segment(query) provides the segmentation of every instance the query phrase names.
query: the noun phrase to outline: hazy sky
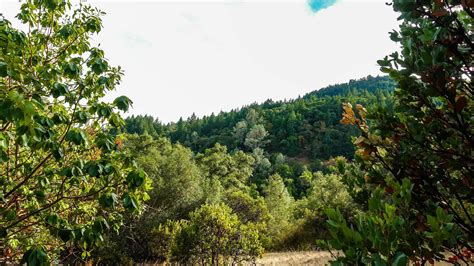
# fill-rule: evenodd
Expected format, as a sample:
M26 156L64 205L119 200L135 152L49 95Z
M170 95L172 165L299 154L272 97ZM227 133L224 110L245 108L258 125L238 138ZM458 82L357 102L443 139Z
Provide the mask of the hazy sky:
M262 102L269 98L277 100L294 98L324 86L379 73L376 61L398 48L388 39L388 32L397 28L396 13L382 0L319 0L284 1L280 0L238 1L92 1L88 2L106 12L103 30L95 39L106 52L106 56L113 65L121 65L125 72L125 76L114 96L127 95L135 102L130 114L150 114L166 122L189 116L194 112L199 116L225 111L255 102ZM0 12L11 20L18 10L17 1L0 0Z

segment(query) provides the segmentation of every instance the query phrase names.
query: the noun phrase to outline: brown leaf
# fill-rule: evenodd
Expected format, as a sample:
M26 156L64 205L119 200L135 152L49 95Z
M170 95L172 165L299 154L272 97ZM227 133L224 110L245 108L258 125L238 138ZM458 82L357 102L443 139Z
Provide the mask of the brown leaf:
M353 111L352 106L350 103L343 103L343 107L344 113L351 117L353 117L355 115Z
M448 14L448 11L444 9L439 9L431 13L436 17L440 17L444 16Z
M361 136L360 136L352 143L355 145L359 145L365 141L366 139L365 137Z
M367 184L370 180L370 177L367 173L365 176L364 174L364 179Z
M456 100L455 108L456 112L461 112L463 108L467 105L467 98L464 96L459 96Z
M394 188L390 186L386 186L385 189L385 193L390 195L393 194L394 190Z
M341 124L347 124L345 125L350 124L351 124L351 122L347 117L343 117L340 121Z
M365 147L367 148L363 149L362 154L366 156L370 155L371 153L375 151L376 150L372 147Z
M461 2L464 8L474 8L474 0L462 0Z
M367 111L366 110L361 104L357 104L356 106L356 110L357 109L359 114L364 121L366 118Z

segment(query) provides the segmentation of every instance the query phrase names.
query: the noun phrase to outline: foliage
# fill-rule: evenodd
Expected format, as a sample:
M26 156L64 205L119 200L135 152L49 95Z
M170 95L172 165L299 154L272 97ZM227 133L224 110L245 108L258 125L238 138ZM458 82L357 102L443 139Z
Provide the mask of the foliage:
M155 220L165 221L167 219L183 218L203 202L205 197L203 193L202 186L204 182L203 174L195 162L194 156L190 150L178 144L174 145L169 142L169 140L161 138L154 140L146 136L128 135L124 143L127 147L137 153L136 158L137 162L147 173L154 183L154 188L150 193L151 200L147 203L148 207L159 211L160 218L154 217ZM141 148L142 145L146 145L146 148ZM133 145L134 141L138 146Z
M128 150L135 156L138 163L148 174L155 185L150 194L150 199L145 206L145 210L141 217L127 217L118 235L111 232L108 236L108 243L94 254L102 262L108 264L123 263L131 258L134 262L169 260L170 238L169 232L174 232L169 228L174 228L173 222L188 218L188 213L199 207L205 200L203 175L198 167L190 150L178 144L174 145L165 139L161 138L155 140L148 135L127 135L124 141L124 149ZM109 254L115 255L109 258Z
M335 172L324 173L320 172L313 173L305 173L311 176L312 181L308 190L308 195L296 201L292 210L291 227L284 238L282 246L288 249L314 249L317 245L315 239L328 239L330 236L325 227L326 219L324 212L326 208L332 208L340 210L344 218L350 219L357 213L359 208L353 201L349 194L347 186L342 183L340 174ZM335 160L340 162L343 158L338 158Z
M155 261L171 262L173 258L173 253L177 249L176 245L177 241L177 237L181 234L181 230L188 225L188 220L178 220L174 221L168 220L164 223L160 224L151 231L151 236L147 245L149 245L152 255L155 259Z
M339 118L342 113L341 103L345 101L357 101L369 106L376 105L381 105L391 110L392 104L392 98L393 82L387 77L369 77L327 87L294 100L275 102L270 100L260 104L253 104L239 109L200 118L192 117L186 120L182 119L175 123L164 124L149 116L133 116L126 119L126 128L128 132L142 134L146 132L154 137L161 136L169 137L172 142L178 142L190 148L197 153L204 153L208 149L213 149L216 143L226 147L231 153L239 151L250 152L255 160L254 168L249 181L256 185L260 193L267 182L267 178L270 174L277 173L282 176L292 196L299 199L306 195L308 187L306 182L300 178L305 169L311 172L326 170L322 162L336 156L344 156L349 159L353 158L354 148L351 144L351 137L359 134L356 127L349 127L339 124ZM279 154L285 159L276 163L276 158Z
M234 264L245 260L252 261L261 256L263 252L263 248L260 244L258 230L253 223L249 223L243 224L239 222L237 215L233 214L230 208L224 204L214 204L210 205L204 205L192 213L191 212L189 223L185 223L176 237L176 243L173 252L174 259L181 262L205 265L219 265L229 260Z
M265 201L271 217L268 226L268 236L271 242L266 244L268 247L278 247L283 239L286 232L290 225L291 210L294 200L287 190L282 179L279 175L276 174L269 177L268 183L264 190Z
M236 232L242 235L240 239L229 241L229 250L217 256L233 256L234 260L238 261L242 259L251 260L254 253L248 253L242 249L255 249L261 246L269 217L267 207L262 197L258 196L258 192L247 186L249 176L252 172L252 157L240 151L232 155L228 154L224 146L217 145L201 154L194 155L190 150L179 144L172 144L169 140L162 138L155 139L146 135L127 135L124 140L124 148L134 155L139 165L145 170L156 185L150 193L150 199L145 207L145 211L141 217L126 217L124 224L119 235L112 233L108 235L107 243L103 245L93 254L97 261L106 264L121 264L131 262L171 262L192 259L196 257L187 257L180 253L191 247L180 242L187 229L192 221L189 214L201 208L205 202L210 205L229 204L232 215L238 218Z
M242 191L234 190L227 192L223 200L225 204L229 206L232 210L239 218L242 223L246 223L250 222L258 224L262 223L267 224L270 217L268 209L263 197L259 196L253 197L249 194Z
M359 134L355 128L345 127L338 122L342 112L341 103L347 101L357 101L366 105L382 104L390 108L392 104L391 95L395 84L387 77L369 77L352 81L347 83L335 85L312 92L293 100L276 102L269 100L261 104L252 104L239 109L199 118L180 119L177 123L163 124L149 116L133 116L126 119L126 127L128 132L141 134L146 131L151 135L161 135L169 137L173 142L179 142L197 152L202 152L218 143L225 146L231 151L238 149L247 151L256 147L252 141L257 141L257 146L266 150L271 154L280 153L292 157L301 157L324 160L337 156L352 158L354 150L352 146L350 137ZM260 137L265 142L259 143Z
M249 182L249 178L252 174L253 169L254 159L250 156L241 151L239 151L232 155L227 152L227 148L217 143L214 147L207 149L203 153L196 156L196 161L208 179L217 178L226 189L232 187L243 189Z
M111 103L103 102L102 97L119 83L122 73L121 68L110 66L104 56L104 51L90 44L90 38L102 30L101 17L104 13L89 6L80 4L73 10L70 1L29 1L23 2L17 18L30 29L26 32L16 29L4 18L0 16L0 185L0 244L3 260L18 263L23 252L23 262L42 265L49 262L57 263L56 255L74 243L82 248L82 253L69 255L86 257L93 246L103 238L103 233L109 228L118 229L122 219L122 213L126 210L138 213L148 196L144 191L151 186L144 172L137 168L132 158L122 149L120 129L125 124L119 113L128 109L132 102L125 96L118 97Z
M254 150L258 148L262 148L262 146L266 144L265 138L268 136L268 132L265 129L263 125L257 124L259 125L254 125L249 131L246 136L244 143L245 146L252 150Z
M345 185L341 181L340 175L334 173L328 174L324 174L320 172L316 172L314 176L314 181L313 181L311 189L307 198L308 202L308 207L316 211L322 211L326 208L335 208L340 210L344 210L344 214L350 214L353 210L354 206L352 203L352 199L349 194Z
M343 250L345 257L338 260L349 264L364 263L406 265L409 258L414 261L422 262L445 259L446 254L453 254L451 262L462 260L467 264L464 254L473 250L472 243L474 239L473 222L474 167L473 146L474 133L473 120L472 62L473 48L472 40L473 6L471 1L415 1L393 0L394 11L400 12L399 19L403 20L399 30L390 34L392 40L402 45L401 53L396 52L378 62L382 71L388 73L398 84L399 89L395 91L395 113L379 107L369 114L362 106L356 105L357 116L350 104L344 105L343 123L356 125L363 134L353 142L357 147L358 170L349 171L345 181L353 188L357 199L368 204L367 211L355 218L355 224L347 223L336 210L328 210L329 227L333 236L332 246ZM370 129L365 118L372 118Z

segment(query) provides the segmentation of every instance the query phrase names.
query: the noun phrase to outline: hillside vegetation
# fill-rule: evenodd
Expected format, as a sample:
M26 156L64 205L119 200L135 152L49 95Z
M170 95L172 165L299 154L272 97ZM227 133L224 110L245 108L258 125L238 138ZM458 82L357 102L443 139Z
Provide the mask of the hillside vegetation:
M250 151L253 145L245 139L253 136L262 138L260 134L264 134L265 143L260 144L269 153L280 153L289 157L325 160L340 155L352 159L354 150L351 144L351 137L359 133L354 127L345 126L339 123L342 113L342 103L347 102L360 103L368 107L378 105L390 107L393 105L391 95L396 85L388 76L381 76L375 77L369 76L364 78L326 87L312 92L293 100L275 102L270 99L260 105L255 103L229 112L222 112L199 118L194 115L186 119L181 119L175 123L163 124L156 118L148 116L132 116L126 119L126 129L128 133L149 134L153 136L166 136L173 142L178 142L190 148L196 152L201 152L217 143L224 145L230 150L238 150ZM259 126L263 126L264 132L260 130Z
M63 0L23 1L17 17L29 32L18 29L0 15L0 229L0 263L33 265L66 264L132 265L139 263L172 263L190 265L236 265L255 262L267 251L326 249L333 254L332 265L425 265L440 261L456 265L473 263L474 241L474 108L472 79L474 3L467 0L393 0L390 4L399 15L400 28L389 35L402 48L378 61L380 70L389 76L368 77L320 89L293 100L253 104L231 111L198 118L194 116L167 125L150 116L123 117L133 102L123 95L108 103L103 97L118 85L123 74L121 68L111 66L99 46L94 46L90 39L101 30L103 12L83 3L75 5ZM326 261L327 253L309 253L294 254L287 261L306 259L310 264Z

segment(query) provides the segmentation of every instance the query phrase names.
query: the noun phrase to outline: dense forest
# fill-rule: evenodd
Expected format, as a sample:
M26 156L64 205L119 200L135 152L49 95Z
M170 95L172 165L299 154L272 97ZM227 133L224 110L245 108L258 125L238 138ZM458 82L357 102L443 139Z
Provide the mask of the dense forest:
M342 125L339 121L343 111L342 103L348 100L360 102L369 106L381 103L392 110L394 83L387 77L368 77L327 88L307 94L299 99L275 103L268 101L262 104L255 104L236 110L198 119L194 117L165 125L149 116L127 117L125 127L129 134L122 143L134 154L139 164L152 179L155 187L150 194L151 200L147 204L150 209L140 219L129 219L118 236L111 236L106 245L97 251L97 256L107 263L114 263L126 261L199 261L203 256L212 257L215 250L201 251L202 247L183 247L182 238L190 225L201 222L193 219L196 214L211 216L222 213L235 216L237 234L248 234L249 239L238 239L243 242L249 242L250 246L238 251L251 259L257 257L264 250L317 249L315 239L327 237L327 232L320 227L324 224L323 211L326 206L338 207L348 215L355 213L356 207L340 180L349 161L342 156L346 151L344 147L351 148L351 138L357 135L357 128ZM318 140L320 146L314 149L328 151L308 158L304 137L308 140ZM292 143L296 147L287 147L280 145L292 139L300 139ZM209 241L197 233L195 241ZM236 256L229 252L230 257ZM242 258L232 258L237 261Z
M384 108L388 111L393 110L393 104L392 93L394 89L394 83L388 76L373 77L369 76L365 78L327 87L307 94L294 100L275 102L269 100L261 104L253 104L228 112L222 112L201 118L197 118L193 115L186 120L182 119L175 123L164 124L150 116L132 116L125 119L127 133L146 134L165 137L175 143L179 143L190 148L193 152L201 153L218 143L226 147L229 152L243 151L252 154L257 163L251 180L261 188L269 173L276 172L282 176L293 196L299 197L305 193L301 185L300 175L306 170L313 172L324 169L323 162L338 156L342 156L349 159L353 158L354 148L351 144L351 138L360 134L355 126L342 125L339 121L342 114L342 103L349 101L371 107Z
M327 249L333 253L332 265L425 265L440 261L456 265L472 265L474 248L474 109L472 75L474 3L466 0L426 1L393 0L390 4L399 15L400 25L389 37L402 48L377 62L385 76L368 77L320 89L293 100L276 102L270 101L200 118L193 116L167 125L150 116L123 117L133 104L127 96L120 96L108 103L103 97L119 85L123 71L109 63L103 50L90 41L101 29L103 12L83 3L76 5L60 0L30 0L22 2L17 19L29 28L25 33L0 15L0 209L0 263L36 265L67 264L131 265L138 263L170 263L200 265L236 265L255 262L267 251Z
M351 144L351 137L359 133L354 127L344 126L339 123L342 112L342 103L346 101L360 103L366 106L373 106L378 105L392 108L391 93L394 89L394 82L387 76L374 77L369 76L365 78L327 87L307 94L294 100L276 102L269 100L261 104L253 104L228 112L222 112L201 118L197 118L193 115L185 120L181 119L175 123L164 124L149 116L133 116L126 119L126 129L128 133L149 134L153 136L166 136L173 142L178 142L190 148L196 152L201 152L217 143L224 145L230 150L237 150L249 151L259 147L272 154L281 153L285 156L310 160L324 160L341 155L349 158L353 157L354 150ZM254 143L252 139L262 142Z

